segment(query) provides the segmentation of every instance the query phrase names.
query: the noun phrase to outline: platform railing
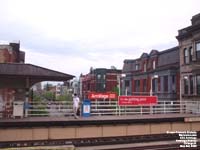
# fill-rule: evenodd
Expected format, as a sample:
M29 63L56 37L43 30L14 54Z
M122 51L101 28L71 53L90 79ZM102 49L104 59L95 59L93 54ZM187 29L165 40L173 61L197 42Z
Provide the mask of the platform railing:
M48 102L44 101L45 102L32 102L28 104L28 109L27 114L28 112L27 116L29 117L40 116L50 116L48 117L55 116L71 116L73 115L73 111L72 102L68 101L52 101Z
M181 102L175 101L163 101L157 102L159 103L155 105L137 106L119 106L117 101L112 100L108 101L104 100L106 101L91 101L91 116L100 116L113 115L117 116L126 115L133 115L142 114L140 115L149 114L162 114L177 113L196 114L200 114L200 102L194 101L184 101L180 103ZM29 107L27 116L29 117L40 116L50 116L48 117L55 116L72 116L73 114L72 102L54 101L50 102L33 102L29 103Z

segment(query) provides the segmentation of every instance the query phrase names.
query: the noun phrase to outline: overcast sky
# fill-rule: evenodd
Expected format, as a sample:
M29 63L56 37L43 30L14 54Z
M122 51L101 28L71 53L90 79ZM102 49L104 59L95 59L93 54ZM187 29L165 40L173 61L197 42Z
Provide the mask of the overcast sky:
M26 52L26 63L30 63L59 71L77 76L81 73L88 74L90 67L97 68L108 68L114 66L121 70L124 59L135 59L141 56L144 51L149 53L152 49L163 50L179 45L175 37L178 33L178 30L191 25L191 21L192 16L200 12L200 0L0 0L0 43L9 42L20 41L22 50Z

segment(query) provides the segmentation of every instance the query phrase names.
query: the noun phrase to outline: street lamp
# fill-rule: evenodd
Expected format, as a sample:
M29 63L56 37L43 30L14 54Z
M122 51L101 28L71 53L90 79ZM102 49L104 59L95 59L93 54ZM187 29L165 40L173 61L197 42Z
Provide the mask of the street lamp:
M151 79L151 83L150 92L150 96L154 95L151 93L153 93L152 90L152 85L153 79L157 79L158 77L158 75L154 75Z

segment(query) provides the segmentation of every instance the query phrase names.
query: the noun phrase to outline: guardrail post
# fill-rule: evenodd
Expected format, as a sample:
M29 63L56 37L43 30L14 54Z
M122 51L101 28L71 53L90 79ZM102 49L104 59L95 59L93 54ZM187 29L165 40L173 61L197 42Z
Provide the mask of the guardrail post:
M153 114L153 107L154 106L150 105L150 114Z
M166 102L164 100L164 114L166 114Z
M119 105L119 117L121 114L121 107Z
M115 115L118 115L118 104L117 106L118 103L116 101L115 105L116 111Z

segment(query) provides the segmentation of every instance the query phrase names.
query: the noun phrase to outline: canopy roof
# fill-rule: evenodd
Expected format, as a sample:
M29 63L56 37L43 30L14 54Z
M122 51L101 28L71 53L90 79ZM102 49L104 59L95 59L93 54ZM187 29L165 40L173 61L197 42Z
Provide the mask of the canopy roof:
M16 86L20 84L25 84L27 88L27 83L29 87L34 84L38 82L47 81L66 81L71 79L75 76L52 70L38 66L30 64L11 63L0 63L0 84L1 82L0 87L4 86L4 87L8 86L11 87L12 83ZM28 84L27 82L28 79Z

